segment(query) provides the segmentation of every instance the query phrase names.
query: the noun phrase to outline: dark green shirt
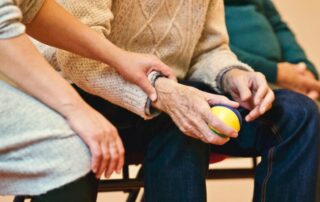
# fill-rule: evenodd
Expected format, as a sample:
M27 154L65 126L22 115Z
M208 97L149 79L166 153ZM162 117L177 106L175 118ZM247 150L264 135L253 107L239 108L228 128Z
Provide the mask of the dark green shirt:
M296 40L294 35L286 23L283 22L280 15L271 0L225 0L226 18L226 22L230 38L230 46L233 51L238 56L240 60L252 66L255 70L263 73L269 82L275 83L277 76L277 63L282 62L298 63L302 62L306 63L309 70L318 78L318 73L315 67L307 58L303 50Z

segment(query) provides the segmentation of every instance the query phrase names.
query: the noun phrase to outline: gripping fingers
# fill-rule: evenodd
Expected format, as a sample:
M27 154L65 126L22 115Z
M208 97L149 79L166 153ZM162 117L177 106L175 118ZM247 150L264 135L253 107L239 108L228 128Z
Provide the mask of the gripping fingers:
M231 127L223 123L223 122L208 111L207 111L203 113L203 117L210 126L214 128L220 133L225 135L229 137L235 138L239 136L238 135L237 131Z
M205 93L205 95L204 95L207 99L209 105L213 105L220 104L225 105L236 108L239 107L239 103L236 102L231 100L224 96L209 94L210 93Z
M198 130L200 134L201 138L201 140L207 143L215 144L218 145L222 145L229 141L229 138L223 138L213 132L208 126L205 122L201 121L199 121L198 124Z

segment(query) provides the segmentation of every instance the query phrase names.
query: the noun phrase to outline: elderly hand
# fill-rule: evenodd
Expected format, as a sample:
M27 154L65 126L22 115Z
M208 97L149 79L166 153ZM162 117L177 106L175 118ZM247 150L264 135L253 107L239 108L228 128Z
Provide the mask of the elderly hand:
M146 54L140 54L132 52L124 51L121 61L119 58L119 63L115 67L120 74L128 81L137 85L141 87L142 89L148 96L152 101L156 101L157 97L156 91L148 79L148 74L152 71L156 71L160 72L164 75L171 79L175 80L175 77L171 69L155 56Z
M246 121L251 121L257 118L263 114L270 109L275 98L273 91L269 87L266 80L264 75L260 73L256 72L249 72L238 69L232 69L225 74L223 81L224 91L230 93L234 100L240 103L241 106L249 110L250 110L249 114L245 117Z
M212 94L201 91L195 88L186 86L165 78L159 78L156 82L155 87L158 94L158 100L152 104L157 108L168 114L183 133L193 138L200 139L205 142L220 145L225 144L230 138L235 138L239 135L234 129L226 125L211 113L210 109L210 105L218 104L222 104L237 108L239 104L226 98L227 97ZM223 138L212 132L208 125L210 125L217 129L221 133L227 136L229 138Z
M85 103L82 103L78 106L67 106L65 111L67 121L73 130L82 138L85 143L89 148L92 156L91 169L95 173L97 178L100 178L103 173L105 173L105 177L109 178L115 170L119 174L124 164L124 149L123 145L116 128L107 120L100 114L93 109Z
M285 62L283 63L279 63L278 65L278 69L277 84L282 87L301 93L306 95L312 99L314 100L318 98L320 91L320 82L316 80L316 79L313 74L309 71L304 63L294 64L293 64Z

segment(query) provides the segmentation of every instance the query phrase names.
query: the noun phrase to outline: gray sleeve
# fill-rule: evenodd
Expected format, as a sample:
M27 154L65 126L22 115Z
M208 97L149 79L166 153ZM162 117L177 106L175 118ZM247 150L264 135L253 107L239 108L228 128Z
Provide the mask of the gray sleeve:
M25 32L25 26L21 23L22 15L21 10L14 4L12 0L1 0L0 3L0 39L5 39L15 37Z

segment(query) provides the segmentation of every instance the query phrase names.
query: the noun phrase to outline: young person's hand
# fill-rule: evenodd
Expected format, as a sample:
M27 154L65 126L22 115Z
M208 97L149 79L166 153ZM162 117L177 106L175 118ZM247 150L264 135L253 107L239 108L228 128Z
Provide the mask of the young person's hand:
M126 80L137 85L142 88L153 102L158 98L155 90L148 79L148 75L152 70L160 72L169 78L175 78L170 68L159 60L156 56L144 54L140 54L126 51L118 47L112 43L104 36L89 28L80 22L68 13L55 1L46 1L34 19L27 26L27 33L36 39L46 44L66 50L88 58L100 61L115 68Z
M92 156L91 169L95 173L97 178L100 178L103 172L108 179L115 170L119 174L124 164L124 149L123 145L116 128L106 119L102 115L97 112L84 102L82 102L76 106L71 105L65 106L63 112L71 128L81 137L84 142L89 148Z
M148 78L148 74L153 71L156 71L161 73L170 79L175 80L175 77L171 69L159 59L156 56L147 54L142 54L131 52L125 51L121 59L119 59L120 63L115 67L120 74L128 81L137 85L142 88L151 100L154 101L157 99L157 94L155 89L150 82Z

